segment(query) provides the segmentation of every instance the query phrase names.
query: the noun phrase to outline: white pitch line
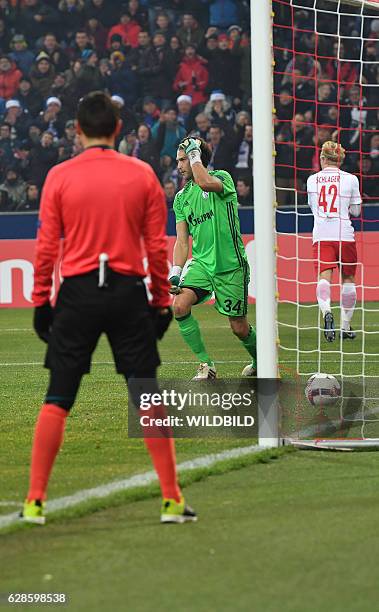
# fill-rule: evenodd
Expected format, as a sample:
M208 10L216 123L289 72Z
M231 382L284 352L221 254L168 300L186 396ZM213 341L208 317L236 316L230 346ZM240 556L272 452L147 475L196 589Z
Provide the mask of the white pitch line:
M22 504L21 502L11 501L0 501L0 507L7 507L14 506L22 508Z
M92 499L103 499L114 493L133 489L142 488L156 481L157 477L155 471L151 470L128 478L112 482L92 488L80 490L71 495L54 499L48 502L48 506L49 514L72 507ZM265 449L257 445L251 445L246 447L239 447L212 454L207 455L183 462L178 465L178 469L180 473L191 471L200 468L210 467L218 463L228 459L241 457L255 453ZM19 522L19 515L16 511L6 515L0 516L0 529L10 526Z
M39 362L0 362L0 367L33 366L43 366L43 361ZM247 359L243 360L215 360L215 364L246 364ZM356 364L356 359L346 359L346 356L354 357L354 353L343 353L344 357L344 364ZM114 365L114 361L94 361L91 365ZM328 353L326 352L321 354L324 363L335 363L335 359L327 359L326 357ZM279 360L279 365L284 364L297 363L296 359L291 360ZM196 360L190 361L182 361L181 359L180 364L189 365L198 364ZM178 361L164 361L161 365L178 365ZM318 358L316 355L313 360L308 360L300 359L301 363L314 363ZM366 359L364 363L378 363L379 359Z

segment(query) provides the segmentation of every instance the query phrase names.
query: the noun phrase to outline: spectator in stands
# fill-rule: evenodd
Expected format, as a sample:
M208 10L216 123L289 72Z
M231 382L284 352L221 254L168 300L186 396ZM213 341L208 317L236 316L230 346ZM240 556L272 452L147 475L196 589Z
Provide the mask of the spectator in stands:
M75 120L71 119L65 122L64 134L63 137L59 140L58 144L60 161L68 159L72 156L74 145L76 133L76 129Z
M97 19L106 29L114 25L115 25L114 10L114 4L109 0L88 0L85 10L85 20L87 21L93 17Z
M203 0L203 2L210 4L209 11L209 20L210 26L214 26L221 30L227 30L231 25L239 23L239 19L238 6L236 0Z
M188 134L191 131L195 128L195 110L193 109L191 96L188 96L183 94L178 97L176 101L177 105L178 116L178 121L185 129Z
M192 45L187 45L185 48L185 54L180 66L174 82L173 89L179 93L191 96L194 107L207 101L205 92L208 82L208 71L205 65L205 61L197 55L195 47Z
M24 74L27 75L30 70L34 60L34 54L28 49L28 45L23 34L15 34L12 39L10 46L11 50L12 50L9 54L9 58L16 64L18 69Z
M39 143L32 148L30 155L30 162L28 170L28 180L32 181L41 188L48 172L57 162L58 158L58 151L54 144L54 137L52 133L47 131L43 132Z
M114 34L119 34L122 38L122 45L134 48L138 46L138 35L141 30L141 26L137 23L139 22L133 20L128 10L122 9L120 16L120 22L116 25L111 28L108 34L107 43L107 48L110 49L111 39Z
M292 93L289 85L284 85L286 86L281 87L279 95L276 95L275 100L276 118L280 121L289 121L293 119L294 103Z
M159 120L160 112L157 104L155 98L149 96L144 97L142 107L141 122L147 125L152 128L155 123Z
M98 56L95 50L87 49L82 52L81 62L81 66L77 74L76 85L76 94L79 98L79 99L83 97L91 91L98 90L105 87L105 82L100 72L98 65Z
M218 48L218 35L216 32L208 35L208 33L206 34L201 46L199 48L199 54L207 60L208 64L208 69L212 65L212 61L215 55L215 53Z
M65 33L65 37L70 40L76 31L84 25L85 12L84 11L85 4L83 0L60 0L58 4L59 20L60 26Z
M159 76L156 90L158 103L161 108L166 106L172 103L173 92L172 89L172 79L170 76L170 62L169 51L165 37L162 33L158 32L153 36L153 46L158 58L160 70L158 76Z
M295 87L294 94L294 114L303 114L308 111L311 111L314 117L315 111L315 78L313 77L304 76L303 72L298 68L293 69L293 79Z
M11 62L8 56L2 55L0 58L0 98L7 100L14 97L17 91L22 74L20 70L16 66L15 62Z
M141 124L138 128L137 134L134 129L129 135L132 135L132 138L126 138L120 143L119 150L121 152L138 158L152 166L158 177L160 174L160 162L159 153L156 142L152 137L150 128L146 124Z
M1 167L3 168L11 163L13 159L13 146L11 136L11 126L8 124L3 122L0 126L0 159Z
M168 180L164 182L163 186L165 194L166 200L166 202L168 209L172 209L176 193L176 187L175 182L171 180Z
M3 119L11 128L11 137L15 140L20 140L26 138L30 120L27 112L23 111L20 102L16 99L11 99L6 102L5 109L5 114Z
M329 110L332 104L336 104L337 99L336 92L331 83L324 82L319 84L317 94L316 117L316 124L328 124L329 116Z
M223 169L231 173L233 166L233 151L230 145L230 141L225 136L223 131L219 125L211 125L209 132L209 142L212 152L210 161L208 167L209 170Z
M146 96L151 96L157 99L159 92L159 77L161 70L159 59L157 54L151 43L150 34L146 31L141 31L138 35L138 46L131 51L130 56L130 63L132 70L134 70L138 79L139 89L139 96L142 98Z
M166 155L175 160L178 145L186 134L186 130L179 124L177 117L177 112L175 107L169 107L161 112L158 122L152 127L152 135L155 140L161 157Z
M377 165L375 171L375 164L373 160L370 156L360 156L355 171L361 175L361 189L362 197L366 199L372 199L378 197L378 178L379 164Z
M345 47L342 41L336 41L333 45L333 50L332 54L335 59L329 59L325 67L325 71L326 77L332 81L340 83L340 95L342 96L348 92L352 84L357 82L358 78L358 71L354 62L348 61L344 62L343 60L345 55Z
M199 24L193 15L189 13L185 13L182 17L181 26L177 31L177 35L183 47L185 47L188 45L194 45L196 49L201 46L204 36L204 31Z
M231 104L227 101L223 92L218 90L212 92L208 101L205 107L204 112L210 120L211 124L220 126L226 134L231 131L235 120L235 111L231 108Z
M106 46L107 40L107 30L94 16L86 22L85 26L85 30L88 36L90 43L97 52L101 58L105 53ZM122 42L122 37L120 37L120 42Z
M252 179L246 176L242 176L237 178L236 185L236 189L238 200L239 206L253 206L253 199L251 185Z
M89 37L85 29L81 27L75 34L75 38L73 43L68 50L71 60L77 60L82 58L84 52L88 50L93 50Z
M237 134L235 142L236 158L234 167L233 176L246 177L252 177L253 153L253 132L252 125L247 124L243 127L241 127Z
M138 151L139 145L138 147L137 133L134 128L126 133L120 142L118 149L120 153L134 157L138 157Z
M8 53L10 48L11 35L8 28L7 29L5 21L1 16L0 19L0 55Z
M19 101L23 110L27 111L31 117L35 117L38 114L42 107L43 100L41 96L33 89L31 81L28 77L23 76L20 81L18 89L14 98Z
M373 161L375 163L376 169L379 174L379 134L377 133L371 136L369 140L368 153L370 157Z
M33 45L48 32L53 31L59 27L59 13L55 8L39 0L24 0L24 4L20 12L19 25L21 33L23 33Z
M18 212L24 212L35 211L39 210L40 200L40 191L38 187L35 183L30 182L26 185L25 196L23 201L19 204L15 210Z
M0 188L0 212L10 212L10 208L8 195L7 191L4 190Z
M129 0L127 6L128 6L128 10L133 20L137 22L141 27L141 29L147 30L146 29L148 26L148 16L146 8L140 5L139 0Z
M53 135L55 141L56 141L63 136L65 123L64 116L62 116L62 103L57 97L51 96L45 101L45 109L40 114L37 122L42 132L48 132Z
M193 134L197 135L207 141L208 137L209 131L211 124L209 117L203 112L197 114L195 118L196 127Z
M8 198L8 206L10 210L16 210L18 205L25 199L26 185L25 181L21 177L18 170L17 166L14 164L7 167L5 171L5 178L4 182L0 186L0 190L7 192Z
M227 96L234 97L239 97L240 67L240 59L238 55L233 54L229 46L229 38L227 34L220 34L218 37L217 49L212 53L208 59L209 80L208 87L208 91L219 89L223 91Z
M55 70L51 63L49 56L43 51L38 54L38 55L30 72L30 79L33 87L39 96L47 98L50 92L55 76Z
M250 37L248 33L246 33L234 38L232 48L232 54L238 57L240 62L239 83L239 89L242 95L242 104L244 109L247 110L247 101L251 96L251 48Z
M175 33L175 29L173 25L170 21L168 14L164 11L162 11L157 13L154 26L152 30L152 35L154 36L158 32L164 35L166 40L169 40Z
M38 124L36 119L35 121L33 121L29 127L27 143L30 148L30 150L34 147L40 143L41 134L41 130Z
M313 130L306 126L304 120L304 115L297 113L291 123L284 123L280 129L276 137L276 169L277 201L279 206L288 205L294 205L294 194L292 190L295 188L305 192L305 182L312 170L312 162L314 153Z
M49 32L44 36L42 48L39 50L46 53L49 57L50 61L56 72L62 72L69 68L69 61L67 55L58 42L55 34Z
M136 114L129 108L125 105L125 101L123 97L117 94L114 94L110 97L119 110L119 115L122 122L122 128L120 134L130 133L132 130L136 131L138 127L138 120Z
M176 186L176 190L180 189L183 185L183 179L179 174L175 158L171 158L168 154L161 157L161 179L162 185L171 180Z
M128 64L122 52L113 52L110 59L110 72L106 84L111 94L116 94L122 97L128 107L132 107L137 100L138 94L136 77L135 73ZM101 84L99 87L93 87L92 90L101 88Z
M176 36L172 36L170 40L166 53L165 62L166 69L168 78L170 79L171 84L173 84L181 62L183 57L183 50L179 38Z

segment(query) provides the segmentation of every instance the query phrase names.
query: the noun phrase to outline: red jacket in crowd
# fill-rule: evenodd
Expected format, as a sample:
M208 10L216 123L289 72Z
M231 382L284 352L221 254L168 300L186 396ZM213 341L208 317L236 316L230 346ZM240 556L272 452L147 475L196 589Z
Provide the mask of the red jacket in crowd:
M20 70L16 66L13 62L11 67L8 71L4 72L0 72L0 97L7 100L14 97L17 91L22 74Z
M205 66L205 61L201 58L195 55L193 58L185 57L181 63L175 79L173 87L174 91L179 92L192 97L192 102L193 106L207 101L205 90L207 86L209 77L207 68Z
M128 24L118 24L112 27L108 33L107 44L107 48L110 48L111 44L111 39L114 34L119 34L122 38L124 45L134 48L138 46L138 35L141 30L139 24L131 20Z

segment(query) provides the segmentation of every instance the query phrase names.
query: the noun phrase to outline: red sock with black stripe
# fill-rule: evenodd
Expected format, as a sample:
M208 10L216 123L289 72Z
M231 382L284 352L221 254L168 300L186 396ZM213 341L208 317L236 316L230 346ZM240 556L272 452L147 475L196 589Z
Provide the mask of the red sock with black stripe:
M46 499L46 493L49 477L57 454L62 444L63 440L66 420L68 413L65 409L53 404L44 404L40 411L35 428L33 444L30 477L30 484L27 498L29 501L38 499L42 500Z

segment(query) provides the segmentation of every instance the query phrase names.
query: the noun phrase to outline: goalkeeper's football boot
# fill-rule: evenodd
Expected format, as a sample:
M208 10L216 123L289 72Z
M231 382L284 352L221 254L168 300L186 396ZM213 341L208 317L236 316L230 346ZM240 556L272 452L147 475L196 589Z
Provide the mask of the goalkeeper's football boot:
M181 497L179 502L173 499L164 498L162 502L161 515L161 523L174 523L195 522L197 521L197 517L196 513L191 507L186 504L184 497Z
M244 367L241 374L242 377L256 377L257 375L257 364L256 359L253 359L251 363Z
M342 336L343 341L344 340L348 339L353 340L356 338L356 334L354 330L350 327L350 329L348 330L344 330L344 329L340 331L340 337Z
M325 339L329 342L333 342L335 339L335 335L334 318L332 313L331 312L327 312L324 317L324 333Z
M25 500L23 510L20 514L20 518L25 522L43 525L45 524L46 518L44 513L45 507L45 503L40 500L30 500L32 501Z
M214 364L209 364L205 362L206 363L200 363L196 375L190 380L195 381L214 380L216 377L216 368Z

